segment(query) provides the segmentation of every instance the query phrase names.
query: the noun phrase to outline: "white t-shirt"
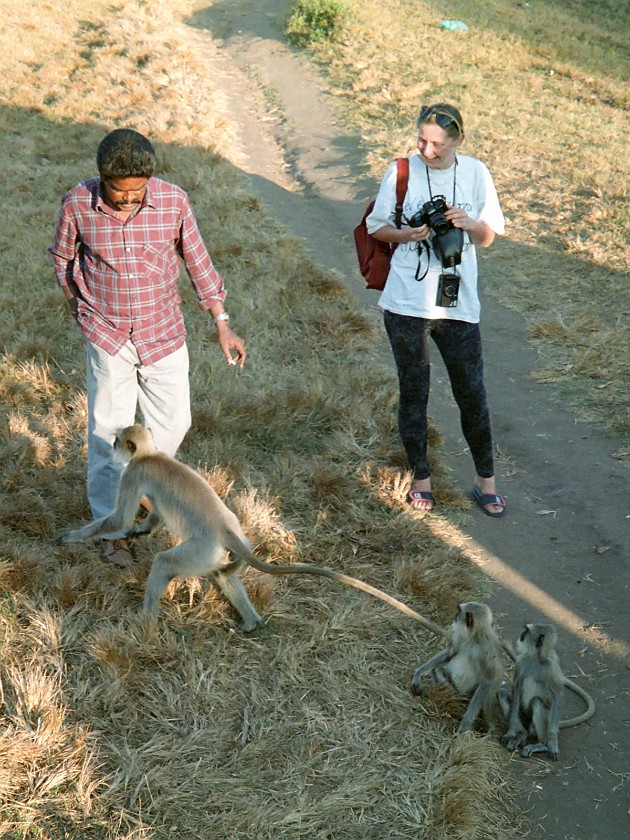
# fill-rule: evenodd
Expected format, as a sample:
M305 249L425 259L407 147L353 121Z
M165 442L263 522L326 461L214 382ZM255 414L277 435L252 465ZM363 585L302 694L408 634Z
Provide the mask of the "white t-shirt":
M402 243L395 248L385 289L379 299L378 306L395 313L430 319L448 318L474 323L480 322L480 307L477 289L478 272L475 248L465 231L461 265L444 270L432 246L428 255L424 242ZM438 195L444 196L447 204L462 208L474 219L485 222L496 234L504 234L504 219L490 173L483 163L469 156L457 155L457 163L446 169L428 169L417 153L411 156L408 187L403 207L403 221L410 218L422 208L423 204ZM395 225L396 183L397 164L395 160L388 168L380 187L373 210L366 220L368 232L373 233L386 225ZM460 280L459 293L456 307L443 307L435 305L439 278L444 273L458 273ZM419 277L426 274L421 281L415 280L420 259Z

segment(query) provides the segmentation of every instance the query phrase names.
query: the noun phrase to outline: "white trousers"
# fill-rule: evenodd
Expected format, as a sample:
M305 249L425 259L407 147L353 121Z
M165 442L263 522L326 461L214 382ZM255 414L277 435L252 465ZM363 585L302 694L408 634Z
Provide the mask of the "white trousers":
M136 422L136 411L139 406L143 423L150 429L157 449L174 456L191 424L189 381L189 359L186 345L153 364L143 365L133 344L129 340L118 354L112 356L88 340L87 349L88 452L87 496L93 518L100 518L110 513L115 507L118 486L123 467L114 458L113 442L117 433Z

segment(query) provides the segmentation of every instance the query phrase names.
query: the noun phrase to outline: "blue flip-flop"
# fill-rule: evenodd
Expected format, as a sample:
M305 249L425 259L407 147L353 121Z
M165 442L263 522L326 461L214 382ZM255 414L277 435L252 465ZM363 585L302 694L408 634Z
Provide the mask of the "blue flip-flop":
M504 516L506 512L506 503L503 496L492 494L483 494L479 488L475 486L473 488L473 498L486 515L494 518L498 518ZM490 506L501 506L502 510L498 513L492 512L486 508Z

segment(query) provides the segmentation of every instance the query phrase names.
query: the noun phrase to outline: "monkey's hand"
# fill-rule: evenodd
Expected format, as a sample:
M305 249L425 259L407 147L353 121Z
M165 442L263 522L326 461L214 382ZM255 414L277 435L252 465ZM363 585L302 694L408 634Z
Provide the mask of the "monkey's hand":
M54 544L60 546L66 545L81 540L81 537L77 537L78 530L69 530L62 533L54 540Z
M152 529L149 529L140 525L127 531L124 536L125 539L130 539L150 534Z
M426 681L422 679L426 674L426 672L422 666L415 671L411 686L411 691L414 696L425 696L427 692Z
M511 752L517 750L523 743L527 736L527 732L523 730L516 732L510 729L506 734L501 737L500 742L504 746Z

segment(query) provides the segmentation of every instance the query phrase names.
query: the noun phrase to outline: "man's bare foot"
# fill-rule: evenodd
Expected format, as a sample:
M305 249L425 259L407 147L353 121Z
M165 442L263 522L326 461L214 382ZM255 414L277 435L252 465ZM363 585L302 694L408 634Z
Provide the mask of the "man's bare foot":
M129 545L126 539L121 538L119 539L105 539L101 541L101 556L103 560L120 568L128 568L134 564L134 558Z
M407 495L407 502L416 510L428 512L432 510L434 506L434 501L431 489L431 481L429 477L426 479L413 481Z

